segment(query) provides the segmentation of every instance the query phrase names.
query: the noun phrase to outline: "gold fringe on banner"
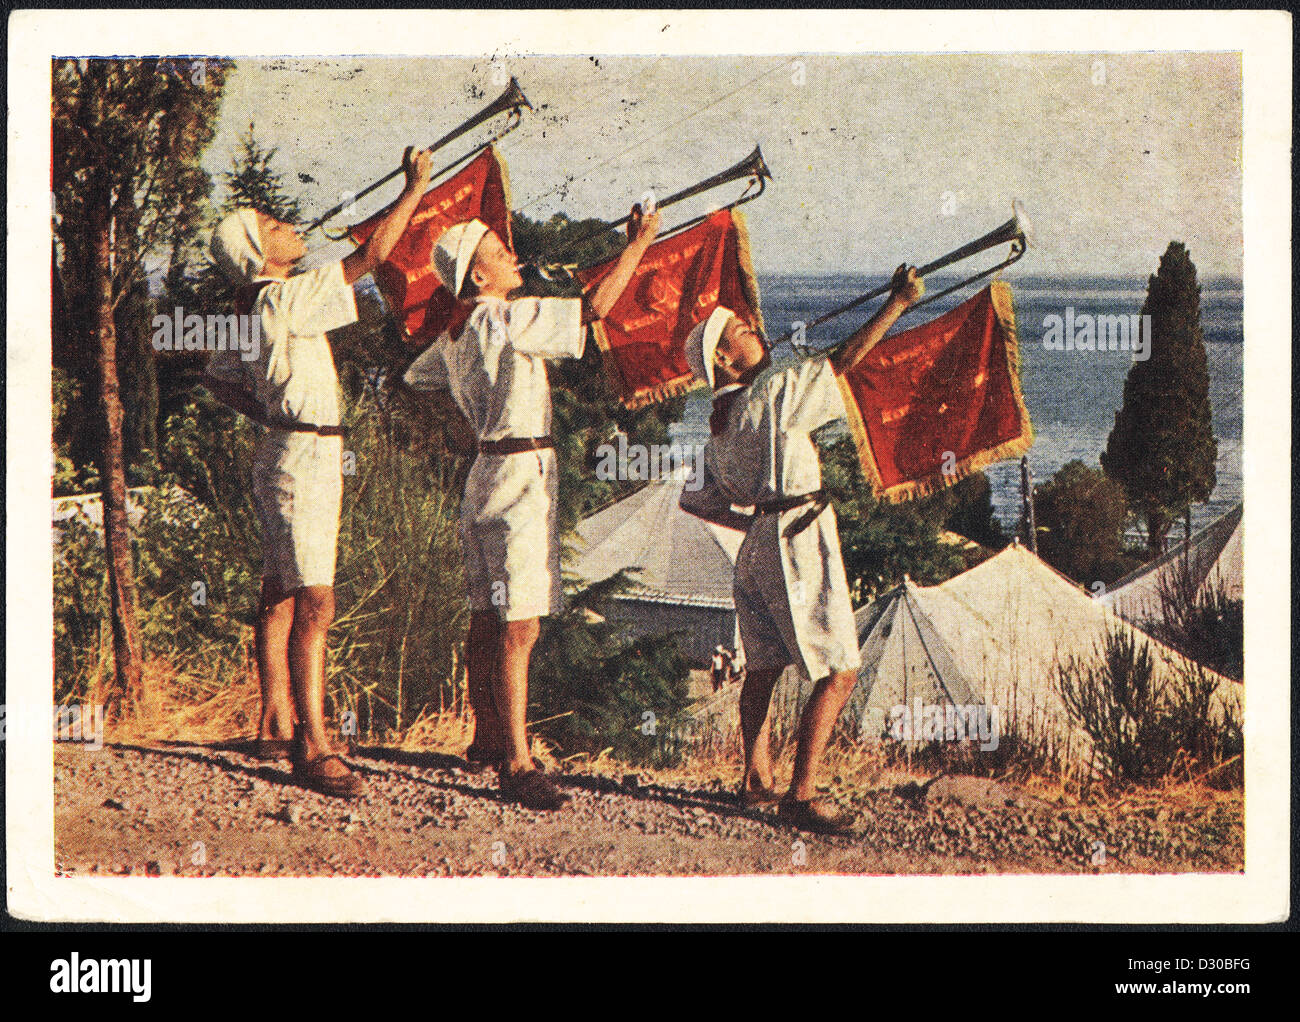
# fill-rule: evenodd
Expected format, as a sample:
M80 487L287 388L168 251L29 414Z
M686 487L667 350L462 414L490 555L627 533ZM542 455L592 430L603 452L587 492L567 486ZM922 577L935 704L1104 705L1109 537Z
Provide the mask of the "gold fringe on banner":
M506 239L507 245L511 252L514 252L513 235L513 212L514 208L508 165L493 143L488 146L488 150L497 166L499 171L505 207L507 212L506 222L510 237Z

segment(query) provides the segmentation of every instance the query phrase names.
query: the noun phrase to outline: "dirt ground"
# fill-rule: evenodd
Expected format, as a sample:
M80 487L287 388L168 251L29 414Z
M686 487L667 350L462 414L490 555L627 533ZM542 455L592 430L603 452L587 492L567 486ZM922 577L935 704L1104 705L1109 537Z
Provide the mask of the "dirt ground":
M501 801L493 771L473 772L455 755L363 748L352 761L369 783L366 798L348 803L294 786L287 762L263 763L234 746L106 744L100 751L55 746L55 869L73 875L298 876L634 875L1120 873L1240 872L1245 859L1241 794L1209 792L1205 798L1094 806L1062 805L1000 782L945 776L928 786L900 785L834 792L858 813L853 837L802 835L779 822L771 810L740 810L729 782L627 772L616 766L570 768L556 778L574 796L564 809L551 813L532 812Z

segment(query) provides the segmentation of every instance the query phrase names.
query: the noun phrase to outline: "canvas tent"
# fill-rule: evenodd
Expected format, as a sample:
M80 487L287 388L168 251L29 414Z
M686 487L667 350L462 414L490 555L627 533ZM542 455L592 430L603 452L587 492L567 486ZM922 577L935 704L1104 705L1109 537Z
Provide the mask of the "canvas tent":
M1238 504L1235 508L1168 552L1114 583L1101 599L1118 614L1133 623L1144 626L1160 623L1164 618L1164 600L1172 599L1183 601L1199 599L1214 591L1221 592L1230 599L1241 600L1243 592L1243 547L1242 530L1243 504Z
M579 525L566 567L583 585L601 581L626 568L633 585L610 601L607 618L624 623L636 634L680 633L681 650L695 666L707 666L716 645L737 649L738 643L732 590L735 558L744 534L708 523L679 509L679 502L686 480L681 470L667 478L650 482L637 492L586 518Z
M1071 661L1098 664L1108 633L1119 632L1149 645L1159 679L1177 680L1183 672L1197 669L1185 657L1148 637L1020 545L1012 544L994 557L936 587L916 589L914 595L930 627L947 642L955 667L986 704L997 707L1004 733L1016 733L1042 743L1065 762L1077 765L1087 762L1092 748L1087 736L1071 722L1057 687L1058 668ZM1218 685L1212 714L1221 714L1225 705L1240 712L1241 685L1209 672Z
M863 665L839 727L859 741L879 741L898 708L916 703L954 709L959 720L973 708L996 717L999 736L1014 734L1033 742L1068 769L1087 770L1091 761L1091 741L1070 717L1058 690L1058 669L1072 661L1100 666L1107 633L1120 633L1148 646L1159 681L1181 681L1186 672L1204 671L1216 686L1210 717L1221 717L1225 709L1241 714L1242 685L1198 666L1144 633L1017 543L938 586L922 587L907 581L855 613ZM739 741L737 695L733 686L699 707L687 731L689 738L734 748ZM771 712L774 741L793 736L796 722L811 691L811 682L791 668L784 672L773 694Z
M901 719L900 706L912 721L912 707L973 707L983 704L979 689L959 666L956 653L930 619L925 608L926 592L908 580L855 613L862 659L860 681L846 710L857 724L859 736L865 740L881 738L892 725ZM920 735L919 725L914 733Z
M1195 668L1186 658L1144 634L1017 543L988 560L938 586L921 587L907 581L856 612L863 664L840 726L860 741L879 741L896 710L916 703L959 710L983 706L985 714L995 713L1001 736L1015 733L1038 743L1068 767L1086 768L1091 754L1091 740L1071 720L1057 688L1057 669L1071 660L1099 665L1107 632L1120 632L1148 644L1159 678L1172 680ZM783 674L773 698L774 730L788 734L811 688L792 668ZM1220 716L1225 705L1240 713L1242 685L1207 671L1217 685L1211 716Z

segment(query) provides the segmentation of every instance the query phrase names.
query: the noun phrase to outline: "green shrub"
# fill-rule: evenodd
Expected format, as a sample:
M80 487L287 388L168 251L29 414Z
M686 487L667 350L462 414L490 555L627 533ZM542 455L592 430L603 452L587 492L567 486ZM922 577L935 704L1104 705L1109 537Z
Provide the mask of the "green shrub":
M383 411L373 391L353 404L347 418L344 496L336 578L336 619L330 635L329 698L334 710L352 710L366 733L407 727L423 709L449 704L456 688L463 683L463 645L468 623L468 607L464 594L463 565L457 532L459 491L454 482L455 466L441 453L432 454L407 442L412 425L401 411Z
M1213 712L1212 705L1219 679L1189 661L1174 665L1172 674L1158 675L1149 643L1129 630L1108 631L1096 658L1072 658L1057 669L1057 686L1069 714L1092 740L1100 772L1111 781L1146 785L1168 776L1178 761L1190 757L1203 763L1216 763L1241 752L1241 722L1232 711Z
M628 581L621 572L609 580L569 593L564 611L544 621L542 634L532 656L529 718L537 723L536 732L557 748L560 755L595 754L607 749L624 761L664 765L676 760L678 754L662 740L682 724L689 696L688 665L672 635L628 638L623 628L601 618L597 610Z
M919 585L936 585L963 571L967 565L958 549L941 541L938 535L942 523L952 512L951 499L914 501L895 504L875 499L863 478L852 438L845 437L822 448L823 485L833 495L844 565L855 605L864 603L901 582L905 574Z
M1202 588L1192 576L1186 561L1180 557L1175 563L1171 572L1164 576L1158 590L1160 614L1148 630L1163 642L1177 649L1196 662L1229 677L1241 680L1244 676L1244 635L1243 600L1229 597L1221 584L1215 582Z
M1109 584L1141 563L1122 549L1128 510L1123 488L1097 468L1090 468L1078 459L1066 463L1048 482L1035 487L1035 508L1038 530L1038 552L1046 562L1087 588L1098 582Z

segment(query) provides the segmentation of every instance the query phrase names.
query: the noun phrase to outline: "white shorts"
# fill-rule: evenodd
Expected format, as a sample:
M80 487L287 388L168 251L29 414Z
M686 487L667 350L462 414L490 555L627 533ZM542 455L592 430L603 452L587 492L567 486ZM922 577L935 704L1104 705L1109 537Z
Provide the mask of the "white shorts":
M804 507L760 517L750 528L738 552L733 595L747 670L778 670L795 663L810 680L818 681L839 670L857 671L861 665L856 628L843 564L833 507L827 507L809 527L790 539L781 538L780 531L804 513Z
M264 579L279 592L285 595L305 586L333 585L336 561L342 490L341 459L343 438L270 429L257 441L253 469L253 497L261 528Z
M469 473L461 506L460 535L464 557L467 590L472 611L497 611L503 620L519 620L555 614L563 607L557 512L558 476L555 450L548 449L504 455L479 454Z

